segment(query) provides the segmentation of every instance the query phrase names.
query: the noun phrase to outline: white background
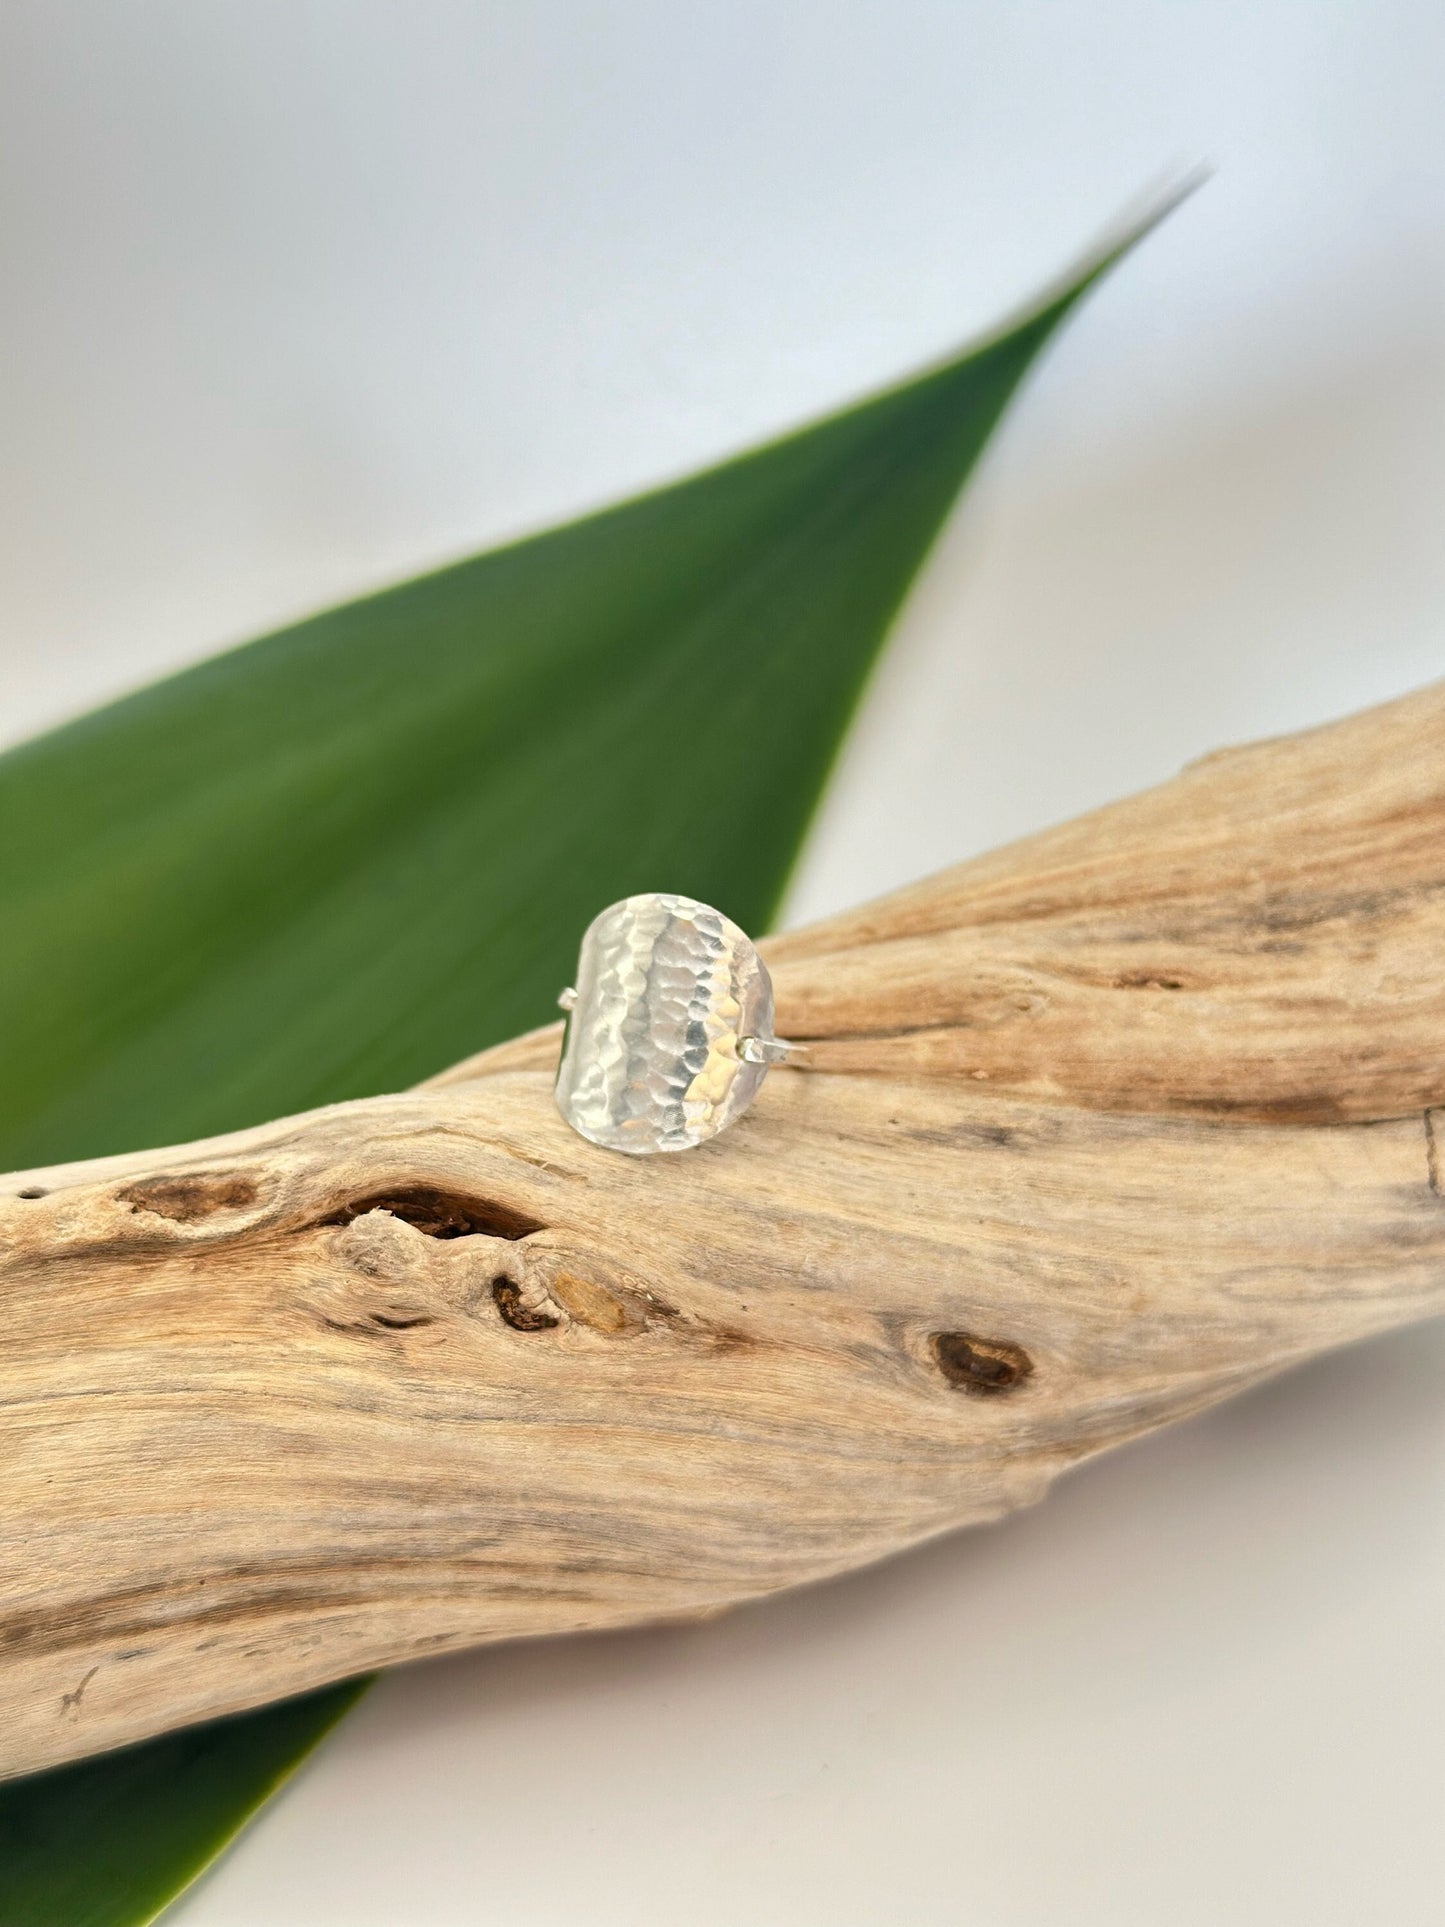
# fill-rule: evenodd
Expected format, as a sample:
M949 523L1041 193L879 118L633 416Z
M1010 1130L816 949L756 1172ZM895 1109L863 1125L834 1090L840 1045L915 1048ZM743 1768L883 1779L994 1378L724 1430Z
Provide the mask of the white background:
M1445 670L1445 11L1436 0L814 4L785 0L342 4L10 0L0 13L0 728L12 739L271 623L681 471L909 369L1019 302L1170 167L1207 157L1218 176L1090 302L1031 386L912 600L801 870L791 915L812 916L1146 783L1220 742L1309 724ZM1439 1327L1360 1348L1071 1477L1038 1512L709 1626L498 1649L389 1678L176 1916L190 1927L884 1927L1333 1927L1437 1921L1445 1875L1445 1407Z

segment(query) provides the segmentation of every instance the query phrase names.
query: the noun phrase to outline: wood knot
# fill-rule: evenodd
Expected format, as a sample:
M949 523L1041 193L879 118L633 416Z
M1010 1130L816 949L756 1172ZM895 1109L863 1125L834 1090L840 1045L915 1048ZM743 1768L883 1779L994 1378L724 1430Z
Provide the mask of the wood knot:
M259 1193L254 1179L239 1173L199 1173L155 1178L136 1182L117 1193L118 1201L139 1210L179 1223L196 1222L219 1211L241 1209L254 1203Z
M498 1275L491 1284L492 1300L503 1321L515 1331L536 1332L562 1326L582 1326L606 1338L635 1334L648 1325L647 1309L656 1309L656 1303L633 1282L630 1290L615 1279L604 1285L594 1275L599 1268L582 1257L545 1248L528 1253L511 1274Z
M965 1332L937 1332L931 1338L931 1349L941 1372L950 1384L967 1393L994 1396L1013 1390L1033 1373L1033 1362L1024 1349L1007 1341L983 1339Z

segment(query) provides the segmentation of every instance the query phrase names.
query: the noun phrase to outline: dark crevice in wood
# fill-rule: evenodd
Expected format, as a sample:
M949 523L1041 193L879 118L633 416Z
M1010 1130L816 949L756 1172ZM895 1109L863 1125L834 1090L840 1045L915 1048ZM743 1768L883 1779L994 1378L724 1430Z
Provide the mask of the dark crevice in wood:
M557 1316L541 1309L529 1307L523 1303L520 1289L511 1279L500 1277L493 1282L492 1289L493 1300L504 1322L516 1331L535 1332L556 1327L561 1322Z
M1442 1174L1442 1162L1433 1109L1428 1108L1423 1112L1427 1162L1427 1180L1430 1190L1438 1197L1445 1197L1445 1178Z
M439 1321L428 1313L392 1314L373 1311L352 1319L340 1319L322 1315L320 1321L322 1328L346 1335L376 1338L385 1332L403 1332L431 1326Z
M424 1234L441 1240L477 1235L517 1241L545 1228L541 1222L514 1207L496 1200L479 1199L427 1186L409 1186L380 1191L349 1203L321 1222L328 1225L347 1225L368 1212L382 1210Z

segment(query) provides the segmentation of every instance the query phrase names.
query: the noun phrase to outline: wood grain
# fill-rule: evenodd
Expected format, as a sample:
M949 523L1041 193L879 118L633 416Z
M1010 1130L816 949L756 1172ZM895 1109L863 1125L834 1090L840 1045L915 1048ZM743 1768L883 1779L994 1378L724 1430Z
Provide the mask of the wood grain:
M700 1613L835 1572L1038 1498L1064 1467L1321 1351L1445 1308L1445 1029L1445 689L1434 688L1340 725L1208 758L1165 786L768 945L782 1033L814 1041L807 1068L774 1070L752 1111L718 1141L681 1156L633 1160L596 1150L566 1129L550 1102L557 1026L483 1054L410 1093L330 1108L222 1139L0 1179L0 1772L16 1774L388 1663L491 1639Z

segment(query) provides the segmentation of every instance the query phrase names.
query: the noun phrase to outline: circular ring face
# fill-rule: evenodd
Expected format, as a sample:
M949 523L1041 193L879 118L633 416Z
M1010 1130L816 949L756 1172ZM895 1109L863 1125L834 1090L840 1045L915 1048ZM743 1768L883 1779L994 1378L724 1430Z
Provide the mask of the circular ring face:
M768 1066L743 1057L741 1041L772 1036L773 992L767 971L746 933L715 909L687 897L650 893L626 899L600 912L584 934L555 1089L559 1112L583 1137L604 1148L638 1155L691 1149L718 1134L751 1104Z

